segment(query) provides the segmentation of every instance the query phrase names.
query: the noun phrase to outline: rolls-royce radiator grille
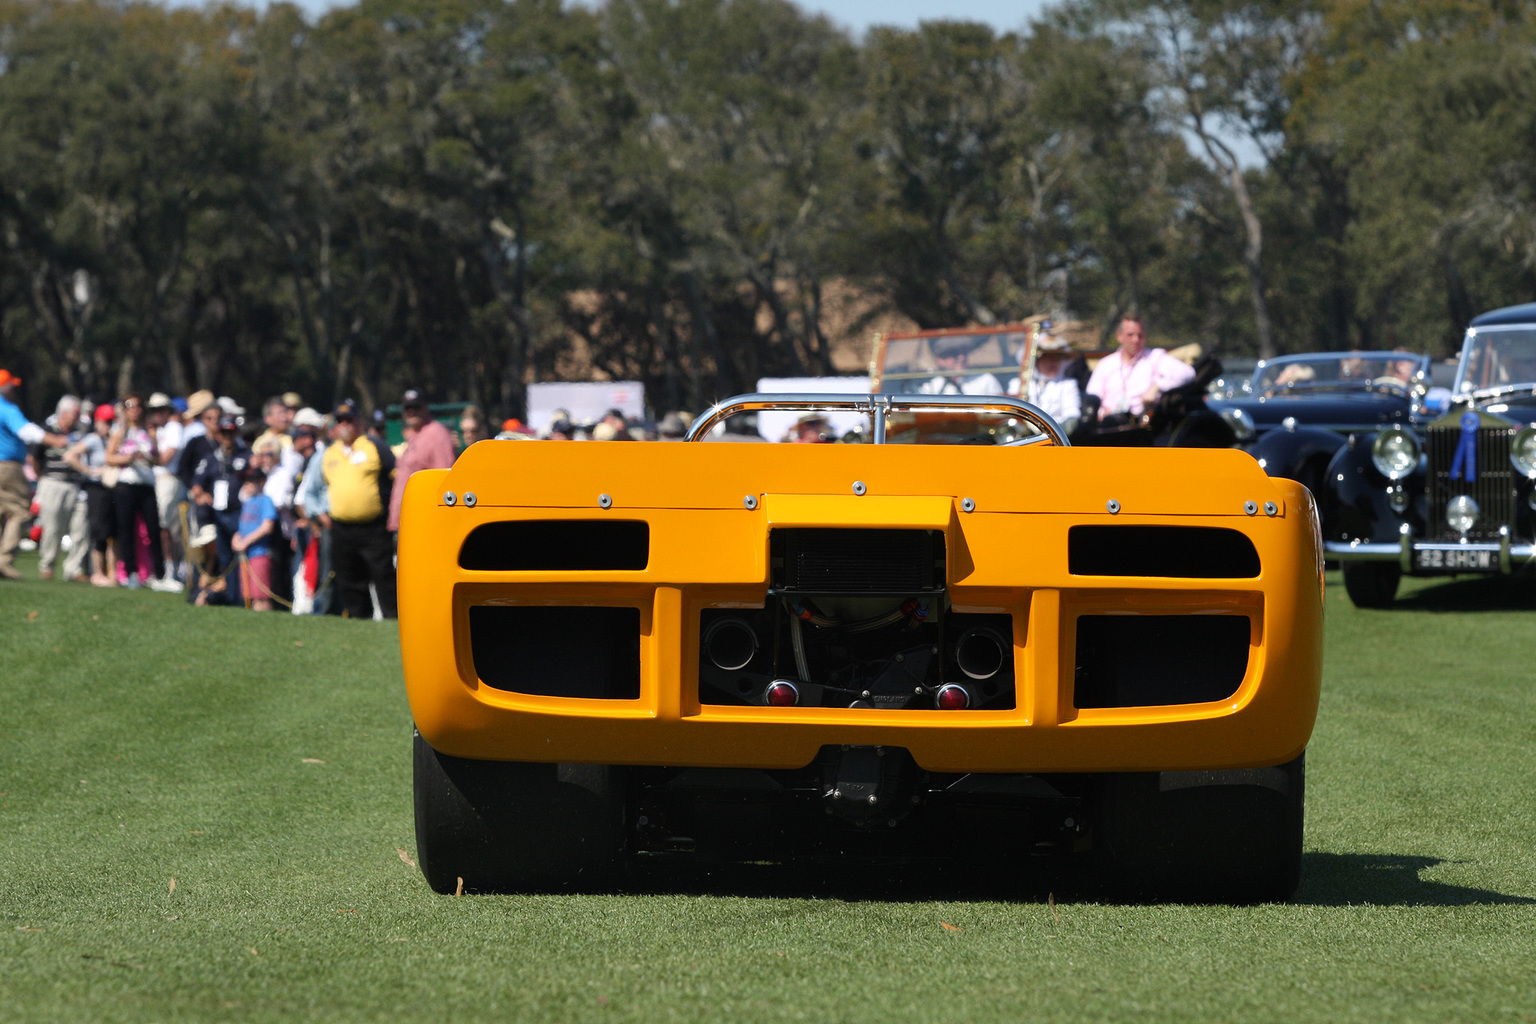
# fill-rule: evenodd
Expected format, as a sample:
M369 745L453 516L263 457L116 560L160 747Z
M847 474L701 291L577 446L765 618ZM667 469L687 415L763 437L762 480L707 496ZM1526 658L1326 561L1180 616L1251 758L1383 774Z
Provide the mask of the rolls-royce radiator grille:
M1472 540L1496 540L1501 526L1513 524L1516 496L1514 473L1509 457L1514 428L1485 428L1478 431L1476 441L1476 480L1451 479L1451 469L1462 430L1455 426L1432 428L1426 431L1427 473L1427 511L1430 540L1455 541L1462 536L1446 524L1446 504L1454 496L1467 495L1477 502L1480 512L1477 522L1466 536Z

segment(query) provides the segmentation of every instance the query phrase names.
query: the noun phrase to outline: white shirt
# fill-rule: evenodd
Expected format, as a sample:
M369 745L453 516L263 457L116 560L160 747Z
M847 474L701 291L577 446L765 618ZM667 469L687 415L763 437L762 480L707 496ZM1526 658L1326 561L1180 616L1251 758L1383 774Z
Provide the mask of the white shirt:
M1045 378L1035 374L1031 380L1028 401L1042 409L1060 424L1082 418L1081 397L1077 382L1073 377Z
M919 389L919 393L932 395L947 394L990 395L1004 395L1006 390L992 373L982 373L967 378L963 376L957 385L956 378L948 376L937 376L923 383Z
M162 456L168 452L174 453L179 451L184 442L184 426L174 417L156 431L156 440L157 446ZM157 478L171 474L170 464L154 466L154 474ZM171 462L176 461L173 453Z

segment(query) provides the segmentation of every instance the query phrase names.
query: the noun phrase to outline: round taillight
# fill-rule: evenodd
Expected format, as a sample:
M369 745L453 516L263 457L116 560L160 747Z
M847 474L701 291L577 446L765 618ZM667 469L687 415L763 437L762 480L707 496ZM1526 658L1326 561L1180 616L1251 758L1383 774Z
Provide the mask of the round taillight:
M771 683L765 693L765 699L768 706L782 707L795 706L800 698L798 688L788 681L779 680Z
M954 684L946 684L940 688L936 696L936 702L939 709L944 710L962 710L968 708L970 701L970 696L964 687Z

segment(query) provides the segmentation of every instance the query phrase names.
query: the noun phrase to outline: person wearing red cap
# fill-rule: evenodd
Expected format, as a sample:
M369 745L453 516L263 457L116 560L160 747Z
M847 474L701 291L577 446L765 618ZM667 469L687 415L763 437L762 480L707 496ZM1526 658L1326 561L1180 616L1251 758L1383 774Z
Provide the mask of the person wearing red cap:
M31 490L23 465L31 445L43 444L56 447L67 447L68 439L30 422L15 403L15 393L22 381L5 369L0 369L0 578L20 579L21 575L14 565L14 556L22 538L24 525L30 516Z

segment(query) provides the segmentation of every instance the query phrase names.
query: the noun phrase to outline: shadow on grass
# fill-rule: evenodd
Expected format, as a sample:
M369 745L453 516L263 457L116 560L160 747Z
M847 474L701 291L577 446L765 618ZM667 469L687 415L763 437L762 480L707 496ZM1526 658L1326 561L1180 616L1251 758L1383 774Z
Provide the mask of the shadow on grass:
M1100 900L1105 896L1093 875L1084 866L1045 858L1020 864L1009 872L977 865L945 862L875 863L696 863L663 859L639 865L631 874L626 892L643 895L697 895L789 899L829 899L851 902L917 903L926 901L1044 903L1050 896L1061 902Z
M1536 899L1424 880L1420 876L1421 871L1446 862L1439 858L1418 856L1359 854L1308 853L1303 855L1302 880L1293 902L1317 906L1365 905L1370 906L1428 906L1527 905L1536 904Z
M1398 609L1440 612L1492 611L1536 611L1536 575L1529 571L1522 571L1509 576L1455 578L1403 594L1393 605Z
M1009 872L975 865L943 863L877 864L700 864L662 859L638 866L624 890L639 895L699 895L791 899L832 899L850 902L986 902L1043 903L1051 896L1059 903L1088 902L1145 906L1146 900L1126 899L1109 888L1102 877L1083 861L1043 859L1015 864ZM1421 879L1422 870L1447 862L1435 857L1363 854L1306 853L1303 857L1301 884L1291 903L1312 906L1430 906L1533 905L1536 899Z

